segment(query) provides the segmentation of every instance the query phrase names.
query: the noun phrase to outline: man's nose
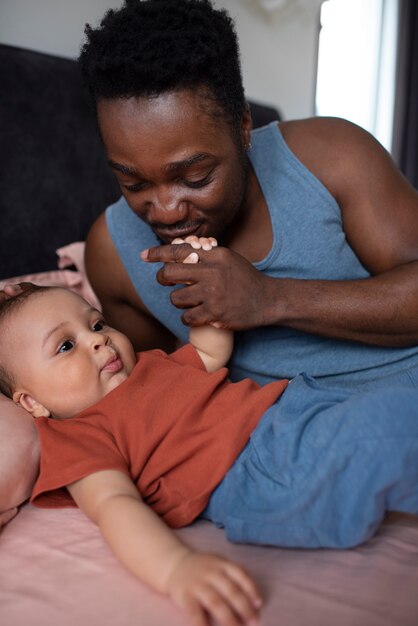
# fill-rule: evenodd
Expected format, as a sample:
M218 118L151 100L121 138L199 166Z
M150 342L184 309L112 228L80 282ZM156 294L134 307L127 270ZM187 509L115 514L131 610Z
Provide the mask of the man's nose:
M187 203L173 191L169 189L163 188L156 190L150 202L151 206L150 205L151 222L157 222L169 225L185 220L187 218L188 212Z

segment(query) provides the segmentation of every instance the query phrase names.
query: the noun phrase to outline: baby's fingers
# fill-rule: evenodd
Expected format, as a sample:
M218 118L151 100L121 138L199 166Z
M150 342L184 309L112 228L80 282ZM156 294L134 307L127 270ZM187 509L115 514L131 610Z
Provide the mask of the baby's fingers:
M200 247L204 250L208 251L215 247L218 245L217 240L213 237L199 237L198 240L199 247ZM193 248L194 247L195 247L192 242L190 242Z
M181 262L186 263L198 263L199 261L199 257L197 253L196 252L192 252ZM192 237L188 237L184 239L178 237L172 240L171 244L177 245L187 243L191 245L191 241L187 241L193 238ZM192 245L192 247L197 249L201 247L200 244L198 246L194 245ZM194 239L198 239L195 236Z
M233 609L228 601L217 590L208 585L195 590L194 594L189 595L183 599L180 605L188 614L190 626L210 626L215 623L218 626L243 626L244 622L240 619Z
M249 580L244 582L251 590L251 595L241 584L237 584L234 579L228 576L215 578L212 582L213 589L223 601L223 604L219 603L217 615L215 612L216 605L212 605L212 612L223 626L234 626L251 625L256 624L261 604L261 599L253 583L248 586Z
M199 261L199 256L196 252L192 252L184 259L183 263L198 263Z
M254 607L258 609L262 606L263 602L262 596L253 580L246 572L246 571L232 563L227 563L225 567L228 575L242 590L250 599Z
M178 237L172 240L170 244L175 245L185 243L189 244L192 248L196 249L200 249L203 247L201 241L206 240L206 238L200 238L194 235L190 235L183 239L183 238Z
M214 623L218 626L239 626L250 625L252 620L256 617L256 613L246 610L237 599L235 596L235 590L228 586L223 589L219 589L214 585L208 585L203 588L199 589L197 594L197 598L204 610L206 615L210 616L211 619L210 624Z
M190 626L210 626L210 620L209 615L205 610L202 605L199 601L192 597L188 597L181 603L181 608L185 610L188 614Z
M181 238L176 238L172 240L171 244L175 244L188 243L192 248L196 249L202 249L208 251L217 246L217 240L213 237L197 237L196 235L186 236L185 240Z

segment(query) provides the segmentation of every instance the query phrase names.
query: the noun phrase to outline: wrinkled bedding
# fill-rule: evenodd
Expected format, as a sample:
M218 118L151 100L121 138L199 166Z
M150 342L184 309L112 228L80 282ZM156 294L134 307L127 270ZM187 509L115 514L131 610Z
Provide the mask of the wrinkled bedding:
M261 626L418 626L418 518L392 513L373 539L358 548L344 551L322 550L295 550L227 544L222 531L203 520L177 532L191 545L204 550L216 551L237 560L251 572L263 591L265 602ZM102 539L96 527L77 509L44 510L25 504L19 514L0 532L0 623L9 626L90 626L95 623L104 626L166 626L186 626L187 621L184 614L172 605L170 601L145 587L118 563Z

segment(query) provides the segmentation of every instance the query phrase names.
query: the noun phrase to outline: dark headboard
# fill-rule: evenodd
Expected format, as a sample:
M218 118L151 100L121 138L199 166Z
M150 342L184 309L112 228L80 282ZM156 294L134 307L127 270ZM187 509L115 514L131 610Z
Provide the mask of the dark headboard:
M107 163L91 105L83 84L78 64L72 60L0 44L0 260L0 278L48 270L56 268L56 249L71 242L84 240L91 224L102 211L120 196L119 188ZM280 117L274 108L252 103L254 125L259 126Z

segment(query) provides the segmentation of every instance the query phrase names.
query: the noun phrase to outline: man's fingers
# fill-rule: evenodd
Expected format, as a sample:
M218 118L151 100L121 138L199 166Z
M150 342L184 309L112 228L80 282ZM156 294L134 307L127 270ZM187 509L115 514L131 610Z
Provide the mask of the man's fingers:
M190 236L185 239L177 238L173 240L172 244L152 247L144 250L140 253L140 258L147 262L178 263L183 263L190 253L190 249L208 252L217 247L217 243L216 239L212 237L206 238L202 237L198 238L194 236Z
M202 265L196 262L189 262L185 263L184 260L182 262L174 263L168 263L159 269L156 275L157 281L161 284L167 286L178 284L193 284L201 277ZM185 258L191 254L198 254L196 253L190 253L190 247L188 253Z
M187 308L181 318L183 323L187 326L195 326L212 325L212 323L218 321L213 319L213 316L210 316L203 304L201 304L192 308Z
M220 313L209 311L207 306L202 300L202 293L199 285L191 284L172 291L170 295L171 302L176 308L185 310L182 316L182 322L188 326L200 326L209 324L219 328L226 328L225 323L220 323Z
M176 307L182 309L190 308L191 307L195 307L201 303L200 287L193 285L188 285L171 291L170 296L171 303Z
M180 244L166 245L153 247L142 251L140 255L141 259L147 262L177 263L182 263L190 253L190 244L186 243L178 243Z

